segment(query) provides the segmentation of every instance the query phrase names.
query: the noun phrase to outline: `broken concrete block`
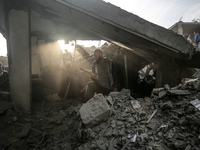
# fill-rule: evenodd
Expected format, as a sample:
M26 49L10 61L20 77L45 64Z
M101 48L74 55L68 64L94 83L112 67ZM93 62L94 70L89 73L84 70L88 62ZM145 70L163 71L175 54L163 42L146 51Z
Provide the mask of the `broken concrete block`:
M153 119L149 122L150 123L145 126L151 129L155 129L157 126L158 121L157 120L153 118Z
M31 124L29 123L27 123L23 128L21 132L19 133L19 137L22 138L23 138L27 137L30 131L30 128Z
M136 100L131 100L132 107L135 109L140 108L141 107L138 101Z
M121 126L124 125L124 122L119 120L119 121L116 122L117 126Z
M111 127L114 128L116 127L116 121L114 120L112 120L110 124Z
M109 96L113 97L117 97L118 96L120 92L111 92L110 91Z
M189 102L194 106L199 110L200 110L200 100L199 99L195 99L195 100Z
M155 94L159 94L158 93L164 90L164 88L155 88L151 91Z
M119 95L123 96L121 95L125 96L127 95L130 96L131 94L131 93L130 89L122 89L119 94Z
M183 149L187 147L185 146L187 146L185 141L180 140L176 140L174 144L175 148L179 149Z
M160 91L158 94L158 98L160 99L164 98L167 94L167 91L163 90L164 91Z
M169 130L167 133L165 133L164 137L165 135L166 139L171 139L175 136L176 132L174 129Z
M105 133L105 134L103 135L107 137L112 135L112 128L108 128Z
M191 149L191 145L186 145L188 146L184 149L186 150L190 150Z
M164 84L164 89L167 90L171 89L170 88L170 87L167 83L165 86Z
M65 111L61 110L59 113L59 114L56 118L57 121L55 121L59 124L61 124L61 123L67 115Z
M163 104L162 104L161 108L164 110L167 109L172 109L173 107L171 102L169 101Z
M167 92L172 95L190 95L192 93L190 91L186 90L168 90Z
M194 90L200 91L200 80L198 78L194 79L190 79L186 78L187 79L183 79L182 81L184 84L184 85L186 88L193 87Z
M129 117L128 119L127 117L127 122L129 122L131 124L135 124L137 122L134 117Z
M83 123L87 125L93 125L97 124L106 118L110 115L110 111L111 109L106 100L102 94L98 94L87 102L88 103L83 104L79 111L80 111L81 118Z

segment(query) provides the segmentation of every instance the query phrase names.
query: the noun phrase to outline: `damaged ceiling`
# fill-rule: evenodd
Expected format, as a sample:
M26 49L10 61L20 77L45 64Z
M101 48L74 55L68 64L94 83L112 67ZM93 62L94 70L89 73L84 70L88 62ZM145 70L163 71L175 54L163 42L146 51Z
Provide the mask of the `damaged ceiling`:
M150 61L157 62L161 56L171 57L177 59L191 59L193 52L193 46L189 43L181 36L171 31L159 26L149 22L133 14L125 11L117 7L103 1L99 0L94 1L92 0L86 0L82 1L76 0L43 0L29 1L29 2L21 0L16 1L12 1L6 2L12 4L9 9L25 9L30 8L31 16L31 32L32 36L36 35L38 38L44 35L54 40L62 39L69 40L98 40L103 39L116 44L122 47L130 50L136 54ZM4 23L1 23L1 29L3 27Z

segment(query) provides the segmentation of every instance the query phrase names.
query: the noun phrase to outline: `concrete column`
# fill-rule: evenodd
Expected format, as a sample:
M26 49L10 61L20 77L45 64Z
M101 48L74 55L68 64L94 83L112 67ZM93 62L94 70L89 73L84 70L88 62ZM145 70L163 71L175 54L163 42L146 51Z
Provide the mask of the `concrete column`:
M159 61L158 65L156 77L156 87L162 87L166 84L170 85L172 87L178 85L180 82L180 75L181 67L176 63L174 63L172 59L167 58L163 58Z
M183 36L183 32L182 23L180 21L178 24L178 28L177 32L178 34Z
M32 92L31 85L31 60L29 36L29 13L25 11L20 10L14 10L14 9L9 12L8 17L9 25L9 29L10 37L9 35L11 57L9 77L10 91L12 100L14 103L14 108L19 111L28 112L30 112L31 108L31 90Z

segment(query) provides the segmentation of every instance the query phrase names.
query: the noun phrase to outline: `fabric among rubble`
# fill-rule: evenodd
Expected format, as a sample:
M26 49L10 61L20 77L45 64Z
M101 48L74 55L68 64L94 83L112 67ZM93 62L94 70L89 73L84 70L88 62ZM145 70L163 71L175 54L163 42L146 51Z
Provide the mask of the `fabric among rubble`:
M79 150L136 150L172 150L176 149L185 150L200 150L200 79L183 79L181 84L176 87L171 87L167 84L162 88L153 89L151 97L139 98L133 98L130 94L130 89L124 89L119 92L111 92L109 96L97 95L85 104L76 106L77 107L72 106L68 108L59 107L60 111L54 112L50 109L44 110L44 114L40 116L36 112L35 116L30 116L16 115L13 110L9 106L7 111L3 110L0 117L3 119L4 125L1 124L1 130L5 129L5 131L0 134L0 149L12 148L13 149L43 149L58 150L65 149L70 150L74 149ZM13 130L9 136L5 136L6 129L13 124ZM94 105L98 105L97 100L101 101L102 105L96 106ZM23 117L24 124L20 124L22 120ZM87 111L82 110L87 109Z

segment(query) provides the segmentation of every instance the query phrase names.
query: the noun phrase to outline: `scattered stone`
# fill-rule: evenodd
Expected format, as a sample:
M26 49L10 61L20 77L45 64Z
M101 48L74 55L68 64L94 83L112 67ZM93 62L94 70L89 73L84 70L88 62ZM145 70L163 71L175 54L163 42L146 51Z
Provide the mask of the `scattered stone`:
M119 94L119 95L124 96L128 96L126 95L130 96L131 94L131 93L130 89L122 89Z
M129 117L128 119L127 117L127 122L129 122L131 124L135 124L137 122L134 117Z
M162 104L161 108L162 110L171 109L173 108L172 103L169 101L167 102L163 104Z
M136 100L131 100L132 107L135 109L140 108L141 107L138 101Z
M167 94L167 91L163 91L165 90L161 91L158 93L159 100L160 99L164 98Z
M121 126L125 123L122 121L117 121L116 125L117 123L117 126Z
M158 95L160 93L158 92L164 91L164 88L154 88L152 91L152 93Z
M175 146L175 148L180 149L185 149L186 147L187 146L185 141L180 140L176 140L174 144Z
M24 138L28 136L30 131L31 124L29 123L27 123L23 128L21 132L19 133L19 137L22 138Z
M200 110L200 100L199 99L195 99L195 100L189 102L194 106L199 110Z
M190 150L191 149L191 145L186 145L188 146L184 149L186 150Z
M12 107L11 103L3 100L0 100L0 114L4 113L5 111L12 108Z
M109 96L113 97L117 97L120 93L121 92L111 92L110 91Z
M186 90L168 90L167 92L172 95L190 95L192 93L190 91Z
M145 126L151 129L155 129L157 126L158 120L153 118L153 119L149 122L150 123Z
M164 89L167 90L171 89L170 88L170 87L167 83L165 86L164 84Z

